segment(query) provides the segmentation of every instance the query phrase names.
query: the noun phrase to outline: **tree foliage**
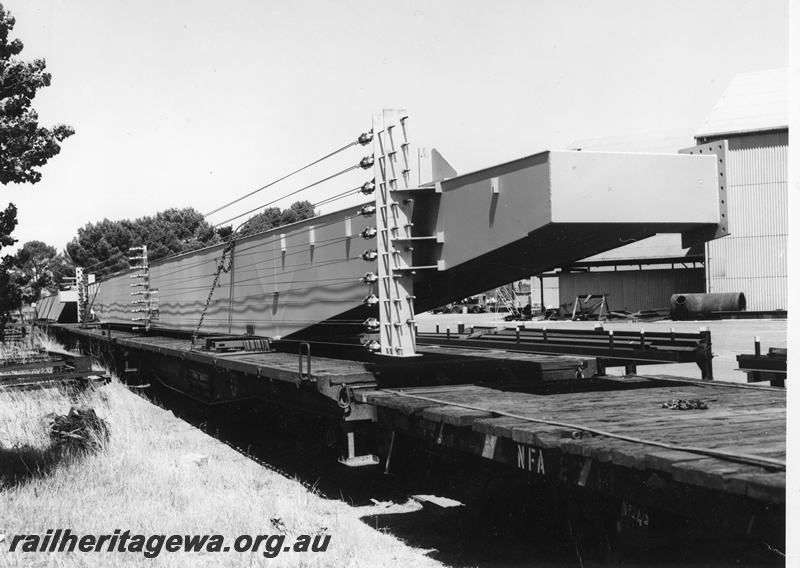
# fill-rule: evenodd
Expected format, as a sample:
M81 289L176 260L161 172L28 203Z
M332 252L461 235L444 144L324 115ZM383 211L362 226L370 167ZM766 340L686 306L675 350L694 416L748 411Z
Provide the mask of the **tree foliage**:
M66 125L58 125L51 128L40 126L38 114L32 107L32 101L39 90L50 85L51 75L45 71L46 65L44 59L36 59L31 62L20 61L17 57L23 49L23 43L18 39L11 40L9 36L15 25L15 20L0 3L0 184L19 183L37 183L42 177L38 169L60 152L62 142L74 133L74 129ZM0 262L0 333L10 319L10 312L19 308L23 300L30 299L34 293L33 288L24 291L21 287L20 273L14 256L5 255ZM17 224L15 205L10 204L0 215L0 248L14 244L17 240L10 236Z
M31 62L22 61L16 58L23 49L23 44L19 39L9 40L9 35L15 24L15 19L0 5L0 183L35 183L41 180L41 174L37 169L60 152L62 142L74 133L74 129L66 125L57 125L52 128L40 127L38 114L30 105L39 90L50 85L51 75L45 71L45 59L36 59Z
M63 254L57 252L56 248L39 241L29 241L14 255L12 273L21 290L22 299L26 304L38 301L43 290L50 292L57 292L64 277L74 277L75 271L70 260Z
M129 268L128 251L143 244L148 246L148 257L151 261L195 250L223 242L234 232L231 226L214 229L196 209L189 207L180 209L172 208L154 215L132 220L111 221L106 219L97 223L90 223L78 230L78 235L67 244L66 253L75 266L81 266L93 273L103 276ZM306 200L293 203L288 209L269 208L247 221L235 236L240 237L274 228L316 216L312 204Z
M67 253L76 266L81 266L101 276L129 268L128 255L129 249L143 245L148 246L148 257L150 261L198 249L222 242L222 238L195 208L188 207L182 209L172 208L154 215L132 220L111 221L107 219L95 224L90 223L78 230L78 235L66 247Z
M22 292L16 283L10 270L13 265L13 256L6 255L0 262L0 335L10 319L10 311L20 309L22 302ZM10 236L17 224L17 209L12 203L0 214L0 250L4 247L12 245L17 241Z
M289 208L283 210L277 207L271 207L267 208L262 212L248 220L240 229L239 234L243 236L260 232L297 222L306 219L315 217L315 213L313 204L306 200L294 202Z
M17 209L15 205L10 202L8 206L4 211L0 212L0 249L7 246L10 246L17 242L17 239L11 237L11 232L12 233L17 224Z
M0 264L0 336L8 322L12 320L12 312L18 310L22 305L22 293L21 289L14 279L12 271L9 270L12 256L5 256Z

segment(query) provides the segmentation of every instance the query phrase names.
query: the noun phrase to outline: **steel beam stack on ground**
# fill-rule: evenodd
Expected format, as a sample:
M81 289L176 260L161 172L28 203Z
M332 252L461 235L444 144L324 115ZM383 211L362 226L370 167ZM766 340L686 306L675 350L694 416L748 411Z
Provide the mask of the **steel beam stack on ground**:
M598 374L605 375L605 370L610 367L625 367L627 373L636 373L637 365L648 365L664 363L697 363L703 379L712 380L713 376L711 333L706 330L699 333L680 333L672 331L661 331L629 330L617 331L597 326L591 330L566 329L562 328L529 330L521 326L514 329L470 328L459 334L443 333L418 334L418 342L422 345L450 346L471 349L497 349L509 352L518 352L592 356L598 361Z
M89 356L74 355L43 351L26 354L23 361L11 360L0 361L0 389L27 389L71 384L73 385L98 381L105 382L109 380L109 376L102 371L94 370L92 366L93 358Z

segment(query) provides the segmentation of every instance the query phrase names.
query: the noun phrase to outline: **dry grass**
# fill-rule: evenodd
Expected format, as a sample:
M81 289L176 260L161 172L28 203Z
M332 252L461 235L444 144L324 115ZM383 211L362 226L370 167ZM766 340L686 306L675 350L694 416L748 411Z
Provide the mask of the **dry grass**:
M6 475L6 486L0 489L0 534L6 537L0 544L0 566L249 566L269 564L275 566L440 566L425 554L361 523L358 512L343 503L321 499L298 483L267 470L127 390L116 380L80 395L52 388L32 391L0 391L0 448L8 455L30 459L33 454L41 459L25 463L26 474L13 480ZM332 535L327 552L283 552L274 559L266 559L261 552L162 552L154 559L145 558L141 553L103 552L47 553L8 551L14 534L45 534L48 529L70 529L73 534L111 534L117 529L143 535L182 535L221 534L229 546L238 535L286 535L285 544L291 545L299 534ZM112 435L100 453L51 457L51 463L43 462L50 446L47 415L66 413L75 402L91 405L108 423ZM188 465L180 458L191 453L209 456L205 465Z

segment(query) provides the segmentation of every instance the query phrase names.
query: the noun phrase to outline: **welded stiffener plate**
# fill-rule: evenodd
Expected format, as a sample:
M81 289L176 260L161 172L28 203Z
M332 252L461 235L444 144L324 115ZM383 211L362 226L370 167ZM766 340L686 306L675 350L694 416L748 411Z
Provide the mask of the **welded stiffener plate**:
M407 133L407 113L403 110L384 110L383 115L375 115L373 119L377 240L380 338L380 354L398 357L415 356L413 293L413 274L408 268L413 265L412 256L413 248L396 243L396 239L411 237L411 211L414 201L399 198L402 191L412 188L411 175L412 169L411 151Z
M726 164L726 158L728 150L728 140L720 140L685 149L679 150L680 154L701 155L714 155L717 159L719 206L719 224L715 227L704 227L682 234L682 247L687 248L729 235L728 210L727 200L728 186Z

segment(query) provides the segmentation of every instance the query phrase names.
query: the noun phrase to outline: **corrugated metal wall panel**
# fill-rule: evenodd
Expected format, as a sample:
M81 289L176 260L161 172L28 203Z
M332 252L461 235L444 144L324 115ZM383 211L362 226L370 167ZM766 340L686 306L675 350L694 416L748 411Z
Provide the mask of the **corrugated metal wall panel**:
M755 311L760 310L786 310L788 303L788 277L780 277L760 278L756 277L735 277L715 279L715 287L709 291L716 293L735 292L743 292L747 302L747 309Z
M779 277L787 277L786 246L786 239L784 235L758 237L729 237L721 240L713 247L712 256L708 257L710 278L756 277L760 278Z
M539 278L533 277L531 280L531 301L532 305L541 306L543 298L545 308L557 308L559 304L559 279L550 277L543 279L544 290L542 292L542 287Z
M573 303L576 297L589 294L607 294L609 306L612 310L627 310L633 312L638 310L664 308L669 306L669 299L672 294L702 292L705 288L704 268L669 270L671 269L574 273L559 275L560 304Z
M788 134L788 129L777 130L744 134L737 136L726 136L720 137L728 140L730 149L744 150L751 149L762 149L783 146L788 146L789 135ZM721 139L717 136L714 140Z
M788 198L788 130L737 136L728 139L729 149L727 164L728 182L727 190L730 236L708 243L706 252L709 272L708 292L744 292L748 302L748 309L757 310L786 309L788 296L787 279Z
M741 184L731 185L728 197L729 230L731 235L737 237L743 237L787 234L788 230L787 199L786 180L782 183L774 182L762 184Z
M42 296L36 303L37 318L44 320L57 320L60 310L56 311L56 309L59 305L59 295L57 294L52 295Z

